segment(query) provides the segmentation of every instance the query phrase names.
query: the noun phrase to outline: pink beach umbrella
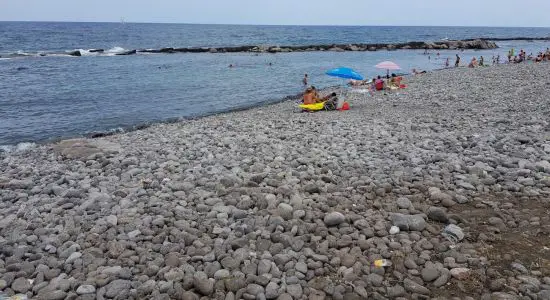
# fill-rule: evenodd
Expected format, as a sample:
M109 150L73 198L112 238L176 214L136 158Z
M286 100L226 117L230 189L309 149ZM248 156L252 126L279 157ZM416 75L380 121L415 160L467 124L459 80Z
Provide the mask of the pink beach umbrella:
M379 69L385 69L387 70L387 74L389 75L389 71L392 70L398 70L402 69L395 63L390 61L385 61L376 65L375 67Z

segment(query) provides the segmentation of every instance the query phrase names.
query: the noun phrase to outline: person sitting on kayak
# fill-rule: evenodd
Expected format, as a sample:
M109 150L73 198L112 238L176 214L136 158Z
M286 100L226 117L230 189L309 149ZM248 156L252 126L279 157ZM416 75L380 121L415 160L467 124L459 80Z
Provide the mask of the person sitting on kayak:
M312 104L316 103L315 93L312 87L308 87L304 93L303 96L303 104L309 105L307 104Z
M323 102L324 101L323 98L321 98L318 92L318 91L315 86L311 86L311 87L313 91L313 97L315 101L315 103Z

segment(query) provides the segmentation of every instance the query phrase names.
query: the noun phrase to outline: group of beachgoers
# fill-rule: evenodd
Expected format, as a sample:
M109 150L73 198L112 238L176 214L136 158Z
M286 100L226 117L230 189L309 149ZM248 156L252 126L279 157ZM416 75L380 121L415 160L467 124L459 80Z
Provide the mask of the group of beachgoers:
M321 96L314 85L308 86L309 80L308 74L305 74L302 80L302 84L306 87L301 102L302 105L307 105L322 104L321 109L328 110L334 110L338 109L339 104L337 94L333 92L325 96ZM305 108L304 111L308 111Z
M520 63L528 61L539 62L546 61L550 61L550 48L547 48L545 52L541 51L535 57L532 53L528 55L527 54L522 48L519 53L516 55L514 49L512 48L508 53L508 61L511 63Z
M324 108L327 109L332 108L336 109L338 99L337 98L337 94L333 92L325 96L321 97L318 91L315 86L310 86L308 87L307 87L303 95L302 103L306 105L309 105L319 103L324 103L326 107Z
M376 91L387 91L405 88L407 86L402 83L403 77L395 74L387 75L386 77L378 76L372 79L360 80L350 80L347 84L353 87L366 87L372 96ZM338 108L338 99L336 93L332 93L322 98L314 86L308 86L309 79L306 73L301 81L306 88L303 94L302 105L310 105L323 103L324 110L334 110ZM508 63L520 63L528 61L539 62L546 61L550 61L550 48L547 48L545 52L540 51L536 57L531 54L527 55L523 48L516 56L513 47L507 54ZM474 56L467 66L470 68L474 68L482 66L489 66L484 57L480 55L479 59ZM502 64L500 55L492 56L492 65ZM412 69L412 75L418 75L426 73L426 71ZM461 57L456 53L455 68L460 66ZM449 68L449 58L446 58L445 66Z
M302 83L306 86L301 102L302 111L333 110L347 110L345 101L340 103L336 93L333 92L325 96L321 96L315 86L308 86L308 77L305 73ZM352 80L347 84L355 87L366 86L372 95L376 91L383 91L399 89L407 87L402 83L403 77L392 74L383 78L379 76L370 80ZM307 107L305 106L316 105L313 107Z
M347 84L354 87L362 86L366 86L371 93L375 91L380 91L400 89L406 87L402 83L403 77L395 74L391 74L386 76L385 78L378 76L375 78L363 80L352 80Z
M541 51L535 57L532 53L528 55L522 48L516 56L515 49L511 48L507 55L508 63L521 63L529 61L537 62L550 61L550 48L547 48L545 52ZM468 66L470 68L474 68L480 66L489 66L486 64L483 56L480 56L480 58L473 57ZM500 55L492 56L492 65L500 64L501 60Z

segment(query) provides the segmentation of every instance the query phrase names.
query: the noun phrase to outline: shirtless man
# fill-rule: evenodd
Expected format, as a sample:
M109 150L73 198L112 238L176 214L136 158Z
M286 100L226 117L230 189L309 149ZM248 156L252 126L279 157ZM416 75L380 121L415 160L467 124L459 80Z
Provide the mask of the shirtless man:
M316 90L315 86L311 86L311 88L313 92L313 98L315 102L315 103L320 102L322 102L323 101L320 96L317 89Z
M304 93L303 98L303 104L309 105L307 104L312 104L316 103L315 95L315 91L310 87L308 87Z

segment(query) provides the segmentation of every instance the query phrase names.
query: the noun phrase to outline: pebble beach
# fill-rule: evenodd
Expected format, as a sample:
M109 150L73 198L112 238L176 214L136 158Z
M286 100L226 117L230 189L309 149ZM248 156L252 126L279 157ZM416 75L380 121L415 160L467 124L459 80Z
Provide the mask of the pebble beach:
M349 111L300 112L294 99L277 104L169 124L157 124L141 130L93 139L73 139L0 155L0 296L25 295L30 299L368 299L550 299L550 63L487 66L483 67L448 69L405 78L407 89L370 95L364 91L347 89L338 91L352 105ZM454 229L454 240L443 233L449 225Z

